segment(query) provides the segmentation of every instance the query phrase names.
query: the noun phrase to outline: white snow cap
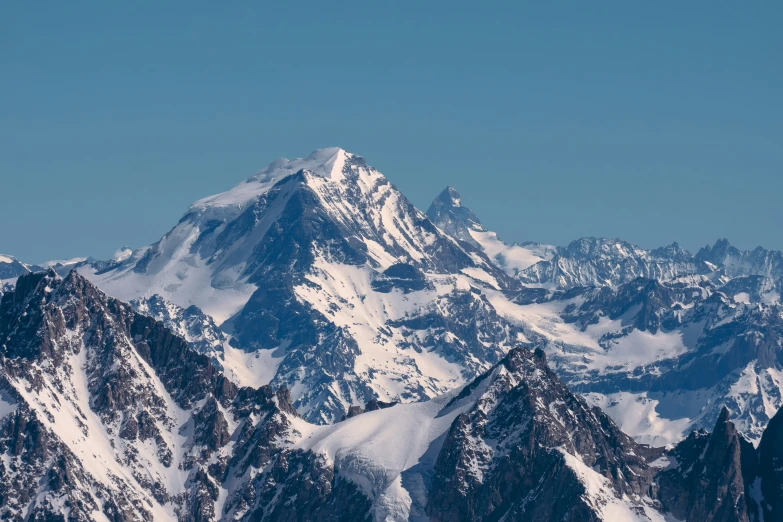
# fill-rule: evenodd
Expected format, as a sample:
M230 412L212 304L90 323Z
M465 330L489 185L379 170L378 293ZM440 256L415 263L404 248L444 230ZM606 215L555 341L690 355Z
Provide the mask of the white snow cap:
M281 170L293 173L303 169L320 175L326 178L332 178L339 176L346 157L354 155L338 147L317 149L305 158L298 158L293 160L289 160L285 158L280 158L274 161L264 169L247 180L248 182L253 181L260 181L266 179L272 174L276 174Z
M354 155L338 147L332 147L316 150L306 157L289 160L285 158L279 158L257 173L242 183L223 193L201 199L191 205L191 210L201 210L206 208L240 206L269 190L273 185L282 179L304 169L322 177L336 181L342 178L342 170L347 158Z
M117 262L121 262L127 259L132 255L133 251L129 247L125 246L116 250L112 256L112 260Z

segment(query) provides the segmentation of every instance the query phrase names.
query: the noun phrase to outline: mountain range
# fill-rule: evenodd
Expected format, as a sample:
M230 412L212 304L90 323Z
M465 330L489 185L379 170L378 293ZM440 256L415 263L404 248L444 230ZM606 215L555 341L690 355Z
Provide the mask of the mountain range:
M782 451L783 354L783 253L760 248L742 252L723 239L693 255L675 244L649 251L616 239L581 238L564 247L531 243L509 244L484 227L451 186L442 191L425 214L414 207L382 174L354 154L335 148L318 150L302 160L278 160L231 190L195 202L176 225L155 244L135 250L121 248L112 260L77 259L33 265L0 255L0 514L10 520L688 520L783 520L783 478L776 463Z

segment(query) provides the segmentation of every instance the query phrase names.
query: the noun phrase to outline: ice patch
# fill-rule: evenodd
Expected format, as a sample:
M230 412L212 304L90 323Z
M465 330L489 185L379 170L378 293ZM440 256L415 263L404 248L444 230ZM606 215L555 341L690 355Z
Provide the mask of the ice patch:
M657 447L669 445L680 441L690 430L692 419L686 416L678 419L664 418L657 410L660 401L648 397L647 392L639 393L620 392L611 394L605 394L592 393L584 394L585 399L592 405L600 408L612 418L622 431L634 438L637 442ZM683 416L689 413L687 407L682 409ZM668 400L676 400L674 397Z
M499 290L500 288L496 279L484 270L480 268L472 267L462 268L461 272L470 277L478 281L485 283L490 286L495 290Z
M503 270L512 275L541 261L552 259L553 247L546 245L531 245L527 246L509 245L500 240L495 232L479 230L469 230L471 237L477 242L488 257L500 265Z
M631 499L626 496L619 499L611 486L609 480L588 466L580 459L570 454L561 448L556 448L564 457L567 466L574 472L579 480L585 486L585 492L582 498L599 513L600 518L607 522L621 521L626 522L666 522L665 517L646 504L645 499Z
M285 346L274 349L259 349L249 352L230 346L229 342L224 342L221 361L223 365L226 376L239 386L246 386L258 388L267 384L275 377L278 368L285 356Z

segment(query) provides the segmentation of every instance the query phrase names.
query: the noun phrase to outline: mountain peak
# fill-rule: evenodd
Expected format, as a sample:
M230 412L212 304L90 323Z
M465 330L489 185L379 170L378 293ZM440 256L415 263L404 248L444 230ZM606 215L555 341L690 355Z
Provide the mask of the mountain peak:
M338 147L333 147L315 150L304 158L298 158L291 160L284 158L278 158L246 180L225 192L196 201L191 205L190 210L203 212L208 209L215 211L219 209L239 209L258 196L266 192L277 182L302 170L306 170L326 179L339 180L342 176L342 170L347 160L356 156Z
M731 245L727 239L719 239L712 247L708 245L700 249L695 258L700 261L705 261L722 269L729 278L751 275L758 275L776 279L783 276L783 251L769 250L759 246L752 250L743 250Z
M726 406L723 406L720 411L719 417L717 423L718 426L725 424L729 422L731 418L731 414L729 410Z
M449 235L479 248L479 245L471 235L469 230L486 231L479 219L468 207L462 206L460 195L453 186L447 186L433 201L426 214L431 221Z
M611 256L628 257L638 252L639 248L627 242L617 238L595 237L582 237L571 242L564 250L570 255L587 256L609 255Z
M21 262L13 256L0 254L0 280L9 279L14 279L21 275L40 270L40 267L33 265L28 265Z
M321 161L325 163L329 161L339 155L353 155L341 147L324 147L326 148L316 149L308 155L305 159L309 161Z
M314 151L303 160L294 160L294 162L298 161L302 162L302 169L307 170L328 179L338 180L342 175L342 170L346 160L354 155L337 146L328 148L318 149Z
M651 256L665 258L680 258L684 261L691 259L693 257L688 251L684 249L675 241L669 245L653 249L654 250L649 251Z
M330 147L315 150L305 157L291 160L284 158L278 158L263 169L248 179L245 183L268 181L272 176L279 180L286 175L279 175L286 172L290 175L303 169L328 179L335 179L339 178L346 159L356 156L339 147Z
M444 203L456 208L461 208L461 196L453 186L447 186L439 195L436 199Z

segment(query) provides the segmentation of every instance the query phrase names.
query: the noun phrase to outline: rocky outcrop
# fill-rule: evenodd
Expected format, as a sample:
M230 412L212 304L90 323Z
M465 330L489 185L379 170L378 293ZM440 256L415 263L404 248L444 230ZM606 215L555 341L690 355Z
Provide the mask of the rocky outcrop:
M426 278L423 272L410 264L398 263L391 266L385 270L373 280L372 286L375 291L383 293L389 293L395 288L400 290L404 293L428 289L432 290L433 286Z
M2 287L2 280L13 280L20 276L34 272L39 272L45 270L41 267L36 265L30 265L22 262L11 256L0 254L0 287Z
M348 412L342 420L355 417L356 416L366 412L375 411L391 407L398 403L394 402L387 402L379 401L375 399L371 399L365 406L352 406Z
M762 437L758 450L758 466L757 481L752 485L756 488L753 492L759 505L759 509L763 514L763 520L783 520L783 408L771 420Z
M734 425L729 419L729 410L724 408L712 433L694 432L684 441L679 444L668 454L671 469L664 469L656 479L659 488L658 497L665 509L678 519L699 522L719 521L724 522L747 522L755 512L751 489L757 473L756 466L757 455L753 446L738 433Z
M286 389L239 389L222 375L206 356L195 352L185 340L176 336L161 323L135 312L130 306L105 295L73 270L63 280L54 271L20 276L15 291L5 294L0 302L0 448L5 463L0 471L0 510L12 518L23 512L33 513L37 521L68 514L69 520L93 520L97 510L113 520L165 520L164 513L178 512L181 520L215 520L218 498L231 461L230 443L239 425L257 434L251 445L255 451L280 454L291 435L287 417L296 415ZM242 484L248 477L231 478L231 484Z
M461 205L461 198L454 187L449 186L444 189L439 196L434 199L426 214L428 218L447 234L476 248L481 248L480 244L473 238L470 232L471 230L486 231L478 218L468 207Z
M188 341L195 350L201 353L212 356L223 350L223 343L228 342L228 337L219 327L213 319L194 305L182 308L166 300L158 294L130 301L131 306L140 313L153 318L161 322L176 335Z
M643 500L649 492L653 474L645 457L652 451L637 444L617 428L607 416L571 393L548 367L543 351L531 352L523 349L510 352L497 368L493 381L472 410L457 417L446 438L436 463L428 510L433 521L488 520L603 520L599 503L614 498L634 498L637 510L652 509L653 499ZM590 490L589 483L600 484L599 490Z
M783 278L783 252L758 247L753 250L741 250L731 245L727 239L720 239L712 247L706 246L699 250L695 257L698 260L709 263L719 268L730 278L749 276L763 276L775 279Z
M237 504L231 507L230 515L240 515L242 520L260 520L274 522L336 521L341 522L371 522L370 501L355 484L339 476L321 456L306 451L292 451L279 454L263 473L258 474L237 496Z
M552 259L539 262L526 269L519 272L518 277L522 282L536 284L545 284L561 289L579 287L619 285L640 277L666 281L687 275L711 273L710 267L674 243L670 246L648 251L619 239L597 238L591 237L577 239L565 247L557 249L557 253Z

